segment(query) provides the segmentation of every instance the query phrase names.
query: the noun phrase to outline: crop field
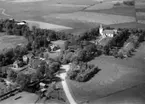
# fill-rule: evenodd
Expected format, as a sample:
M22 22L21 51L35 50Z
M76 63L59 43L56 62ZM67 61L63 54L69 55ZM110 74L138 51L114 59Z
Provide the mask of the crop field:
M27 44L27 40L23 37L19 36L14 36L2 35L2 33L0 33L1 34L0 37L0 51L6 48L12 48L16 46L18 44Z
M130 22L134 22L135 20L135 18L134 17L126 16L113 15L109 14L100 13L84 12L74 12L76 13L61 14L55 14L48 16L49 17L52 17L62 19L78 20L82 22L86 22L99 23L105 24L107 25L112 24L123 23ZM48 17L46 15L45 19L46 18Z
M145 58L145 43L144 43L135 51L137 51L133 57L128 59L123 60L121 59L116 59L112 57L106 56L104 56L98 57L90 62L91 63L96 65L101 69L102 69L97 75L88 82L84 83L80 83L73 81L68 80L69 86L71 88L71 92L72 92L75 98L78 102L88 100L93 102L102 98L107 98L105 97L110 96L117 93L122 92L122 90L127 89L127 90L137 85L143 84L145 83L144 79L145 77L145 73L144 69L145 65L144 66ZM145 94L145 93L143 93L139 96L144 96ZM140 99L142 100L145 98L141 97ZM101 103L97 103L95 104L100 104ZM143 90L139 90L140 92ZM133 99L132 97L131 99ZM92 104L91 102L90 104ZM92 103L94 104L96 103ZM114 102L113 104L115 104ZM141 104L143 104L142 102ZM134 64L135 63L137 64Z
M93 9L92 10L88 9L87 9L84 11L91 12L101 13L110 14L119 15L126 16L130 16L135 17L135 8L132 6L117 6L110 8L106 9L108 6L106 8L97 10Z

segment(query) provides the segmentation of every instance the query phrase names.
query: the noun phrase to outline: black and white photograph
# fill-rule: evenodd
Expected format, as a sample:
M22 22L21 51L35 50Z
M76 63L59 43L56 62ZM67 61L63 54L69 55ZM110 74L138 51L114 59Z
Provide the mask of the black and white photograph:
M0 104L145 104L145 0L0 0Z

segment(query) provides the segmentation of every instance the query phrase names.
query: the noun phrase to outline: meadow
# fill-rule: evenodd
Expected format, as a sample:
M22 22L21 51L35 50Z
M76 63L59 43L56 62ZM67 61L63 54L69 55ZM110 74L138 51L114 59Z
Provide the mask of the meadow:
M0 33L0 51L3 51L1 50L8 48L6 49L10 48L14 48L17 44L21 44L26 45L27 44L27 40L23 37L19 36L15 36L5 35L4 33Z

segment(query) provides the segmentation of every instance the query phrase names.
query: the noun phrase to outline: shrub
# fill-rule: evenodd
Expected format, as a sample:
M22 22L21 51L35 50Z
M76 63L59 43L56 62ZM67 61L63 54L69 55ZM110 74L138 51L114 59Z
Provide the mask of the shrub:
M80 69L74 67L73 69L69 71L68 76L71 80L74 80L80 82L86 82L90 80L100 69L97 67L93 65L85 63L81 63L80 65ZM77 64L76 66L78 66ZM75 70L76 69L78 70Z

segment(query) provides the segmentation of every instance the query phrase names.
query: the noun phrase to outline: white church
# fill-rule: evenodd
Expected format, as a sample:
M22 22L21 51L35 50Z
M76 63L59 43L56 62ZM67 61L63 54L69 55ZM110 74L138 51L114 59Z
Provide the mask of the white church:
M113 36L117 34L117 30L115 29L103 29L102 25L100 25L99 32L100 34L103 38L108 37L115 37Z

